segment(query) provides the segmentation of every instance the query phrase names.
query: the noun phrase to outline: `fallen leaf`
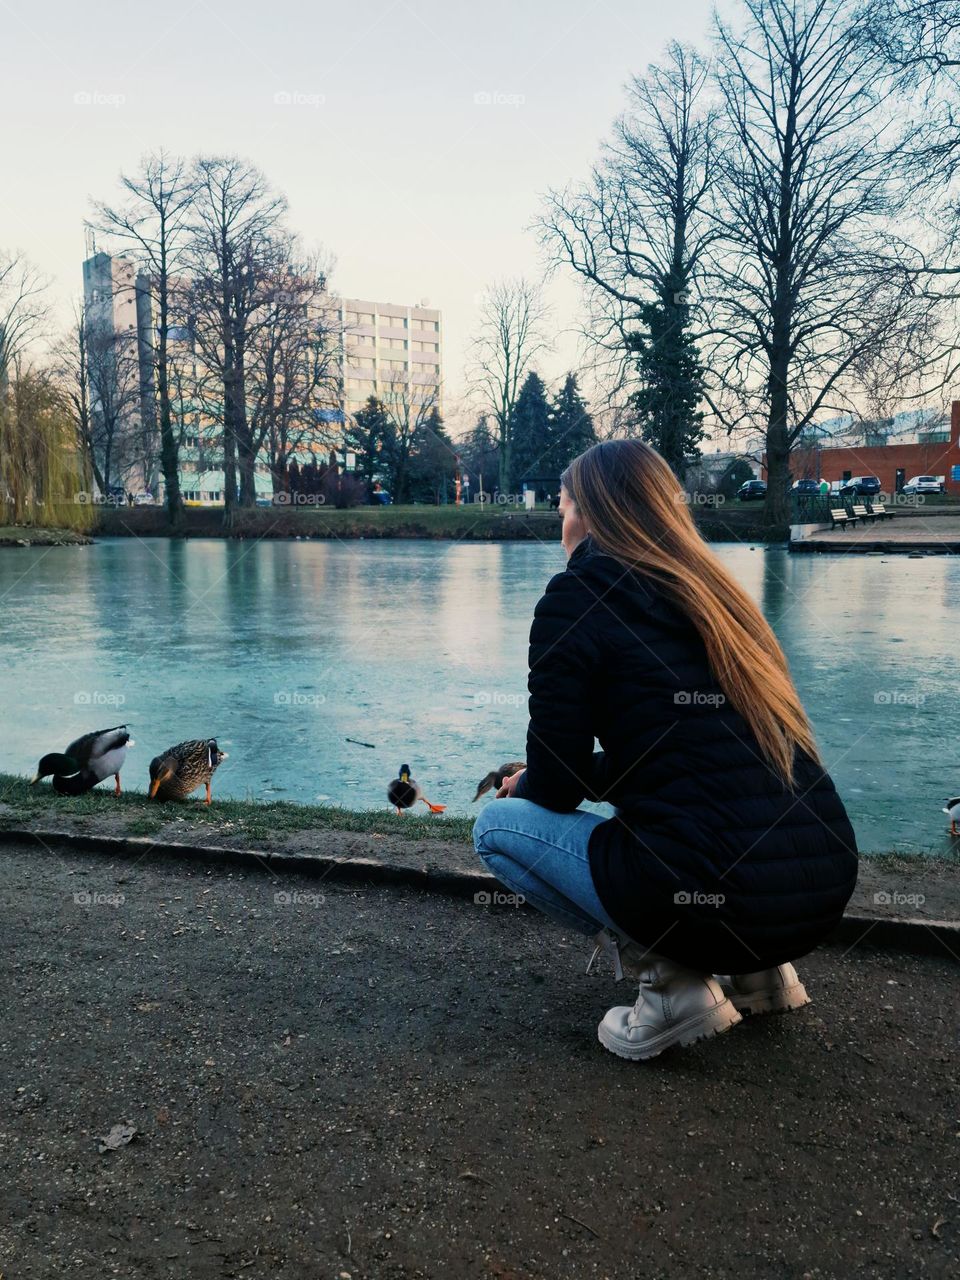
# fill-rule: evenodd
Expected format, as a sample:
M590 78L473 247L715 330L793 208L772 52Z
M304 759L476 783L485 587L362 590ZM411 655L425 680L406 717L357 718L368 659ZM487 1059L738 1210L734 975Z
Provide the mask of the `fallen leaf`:
M98 1150L101 1154L111 1150L116 1150L130 1143L136 1135L137 1131L133 1124L118 1124L111 1127L107 1135L103 1136L98 1136L99 1140Z

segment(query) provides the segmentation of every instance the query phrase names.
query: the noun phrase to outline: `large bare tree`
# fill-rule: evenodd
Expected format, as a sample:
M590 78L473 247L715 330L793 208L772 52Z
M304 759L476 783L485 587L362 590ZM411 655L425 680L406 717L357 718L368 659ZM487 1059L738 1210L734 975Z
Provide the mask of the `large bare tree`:
M547 209L539 222L540 234L557 263L569 265L584 281L588 314L585 336L598 353L597 368L613 396L636 380L630 355L644 309L652 303L689 323L692 313L679 308L695 291L702 257L717 229L705 213L715 175L716 107L709 101L709 63L694 49L676 42L669 45L663 61L629 82L628 103L587 182L548 195Z
M38 336L47 318L47 306L45 296L47 282L21 254L0 251L0 396L7 384L15 363L31 342Z
M170 389L170 329L181 322L172 313L172 302L187 246L188 219L195 192L194 177L185 161L160 151L143 158L138 174L119 177L125 203L115 206L97 201L92 226L124 249L141 270L137 288L145 287L151 313L149 323L139 325L142 367L153 371L143 388L141 413L144 431L149 434L158 412L161 462L169 520L176 527L180 522L183 510L179 481L179 449ZM153 402L155 378L156 410Z
M703 289L712 297L710 369L725 396L727 426L763 426L768 468L767 519L778 526L788 522L790 451L799 436L825 409L842 410L850 406L858 371L900 342L900 371L913 378L932 363L929 343L935 335L934 320L892 224L903 199L901 157L885 140L880 88L875 79L875 54L861 9L849 0L744 0L748 20L742 33L717 20L718 82L725 108L723 144L717 151L721 195L715 215L719 234L712 246Z
M269 274L264 275L261 307L252 336L247 366L249 415L253 450L266 455L270 468L274 495L284 490L288 463L299 453L328 453L339 440L339 407L342 397L339 321L329 303L327 291L328 268L317 255L304 258L292 242L276 258Z
M189 258L191 280L190 302L198 351L205 363L218 377L222 408L225 525L231 526L237 505L256 505L255 476L257 445L247 406L247 366L257 331L269 320L268 302L277 274L285 264L287 239L280 231L287 204L256 167L232 155L198 158L194 172L195 189ZM238 496L236 479L238 467L240 480Z
M389 482L395 503L407 501L414 455L423 442L428 442L431 452L437 449L448 452L451 459L456 457L455 449L447 438L432 431L432 425L439 415L439 389L434 386L419 385L404 377L384 383L380 393L380 401L386 421L386 445L384 456L389 475Z
M103 326L80 304L69 332L54 351L53 370L74 424L78 446L87 459L101 494L107 497L111 484L127 485L129 474L144 465L137 338L135 332L115 333Z
M482 298L480 324L473 341L470 387L479 402L481 411L486 412L495 427L499 454L499 483L501 491L508 491L511 483L511 452L515 406L521 385L538 355L550 348L546 328L549 312L539 287L524 278L497 281Z

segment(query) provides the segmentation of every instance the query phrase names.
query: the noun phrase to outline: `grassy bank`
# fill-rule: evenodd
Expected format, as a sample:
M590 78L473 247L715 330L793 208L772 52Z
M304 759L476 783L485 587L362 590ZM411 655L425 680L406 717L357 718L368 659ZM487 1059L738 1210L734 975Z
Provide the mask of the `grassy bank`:
M30 526L0 526L0 547L9 546L26 546L87 545L93 540L83 534L69 529L57 528L45 528Z
M284 506L238 511L229 535L224 528L222 508L187 508L180 533L188 537L359 539L423 539L477 541L557 541L560 536L560 522L555 511L543 508L529 513L515 507L448 506L418 506L292 509ZM704 537L715 541L785 542L787 531L764 527L757 510L732 506L695 512ZM101 536L171 536L173 531L161 507L100 509L95 532Z
M98 821L110 820L110 834L138 836L170 835L170 824L176 824L179 839L195 838L201 844L214 834L244 841L268 841L271 837L321 830L395 836L413 840L469 841L473 819L409 813L399 817L384 804L383 810L352 810L331 806L303 805L285 801L260 802L216 798L209 807L199 798L163 804L150 801L143 792L127 791L117 798L105 784L80 797L59 796L47 780L33 787L21 776L0 773L0 827L8 828L30 823L57 828L66 820L93 828Z

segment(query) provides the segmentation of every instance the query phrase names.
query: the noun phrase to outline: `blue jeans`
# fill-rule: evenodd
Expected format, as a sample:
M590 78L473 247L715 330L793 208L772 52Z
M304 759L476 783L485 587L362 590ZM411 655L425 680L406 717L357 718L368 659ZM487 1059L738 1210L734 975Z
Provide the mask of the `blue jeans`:
M473 828L474 846L480 858L498 880L547 915L576 930L591 935L606 927L622 935L622 931L608 916L597 895L591 875L588 856L588 841L595 826L605 820L602 815L578 810L568 813L553 812L529 801L510 797L491 801L481 811Z

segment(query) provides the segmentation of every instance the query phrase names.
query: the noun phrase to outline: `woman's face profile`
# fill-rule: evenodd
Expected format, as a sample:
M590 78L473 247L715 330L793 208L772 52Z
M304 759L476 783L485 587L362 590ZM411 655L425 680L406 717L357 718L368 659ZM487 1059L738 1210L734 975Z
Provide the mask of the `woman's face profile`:
M561 486L560 493L559 513L562 521L562 544L568 559L576 547L587 534L583 520L575 503L565 487Z

